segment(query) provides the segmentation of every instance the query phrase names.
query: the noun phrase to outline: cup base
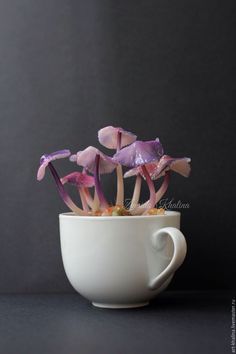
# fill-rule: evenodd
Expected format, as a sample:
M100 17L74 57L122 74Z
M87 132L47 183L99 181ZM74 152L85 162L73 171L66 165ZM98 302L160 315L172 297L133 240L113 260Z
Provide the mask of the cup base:
M115 309L119 309L136 308L141 307L149 305L149 304L148 300L147 302L136 303L126 304L114 304L104 303L92 302L92 305L96 307L103 308Z

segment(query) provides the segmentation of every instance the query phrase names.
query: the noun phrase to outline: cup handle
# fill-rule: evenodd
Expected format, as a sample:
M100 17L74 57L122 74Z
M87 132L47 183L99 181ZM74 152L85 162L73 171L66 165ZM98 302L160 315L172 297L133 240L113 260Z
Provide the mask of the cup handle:
M184 236L181 231L176 228L172 227L166 227L159 230L152 235L152 241L156 248L157 247L161 245L162 238L169 235L173 243L174 249L172 258L170 262L163 272L149 282L149 289L154 290L160 288L176 270L180 267L184 260L186 255L187 249L186 241Z

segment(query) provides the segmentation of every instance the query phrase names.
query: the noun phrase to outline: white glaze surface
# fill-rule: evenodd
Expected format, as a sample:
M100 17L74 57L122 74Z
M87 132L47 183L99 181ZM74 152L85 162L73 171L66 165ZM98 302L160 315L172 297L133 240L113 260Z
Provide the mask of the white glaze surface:
M184 260L186 252L186 244L183 234L179 231L180 221L180 213L167 211L165 215L152 216L114 217L82 217L70 213L60 214L60 230L61 248L64 267L68 278L73 287L83 296L93 302L95 306L114 308L135 307L146 303L167 287L174 273Z

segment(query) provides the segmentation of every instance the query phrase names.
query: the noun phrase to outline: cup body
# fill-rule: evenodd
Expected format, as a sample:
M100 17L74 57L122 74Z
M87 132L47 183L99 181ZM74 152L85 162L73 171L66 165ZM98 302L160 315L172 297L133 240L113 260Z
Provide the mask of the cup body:
M180 228L180 212L166 211L165 215L149 216L98 217L78 216L72 213L59 214L60 224L60 236L62 257L65 271L68 278L74 289L97 306L118 308L127 307L136 307L146 304L168 285L173 275L172 273L159 288L151 290L148 285L150 280L161 274L171 261L173 254L173 242L168 235L158 243L153 241L153 234L165 227Z

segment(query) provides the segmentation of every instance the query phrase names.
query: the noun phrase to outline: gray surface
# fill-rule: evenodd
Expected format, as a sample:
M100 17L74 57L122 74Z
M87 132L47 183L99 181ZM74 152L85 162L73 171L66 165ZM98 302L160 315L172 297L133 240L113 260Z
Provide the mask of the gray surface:
M0 296L0 352L6 354L72 354L76 353L83 354L158 354L156 353L167 354L173 353L178 354L225 354L231 352L230 348L231 302L233 293L212 292L204 293L197 292L193 293L185 293L165 292L148 307L129 310L107 310L95 308L78 295L18 295Z
M172 288L230 288L235 286L235 223L234 219L235 189L235 175L232 166L235 149L235 34L236 0L226 2L211 0L188 1L150 0L124 1L100 0L41 0L0 0L0 185L0 292L73 291L66 279L62 266L58 234L57 213L67 210L59 198L49 174L41 184L35 181L36 171L41 154L65 147L75 151L92 144L97 146L96 133L98 129L108 124L120 125L137 133L141 139L151 139L159 136L169 154L191 157L193 170L191 178L187 180L179 176L173 176L167 197L190 203L190 210L183 210L182 229L188 240L188 254L185 265L172 283ZM69 163L56 163L60 174L68 172L73 166ZM110 195L116 183L114 179L106 184L106 191ZM131 191L129 183L126 190Z

